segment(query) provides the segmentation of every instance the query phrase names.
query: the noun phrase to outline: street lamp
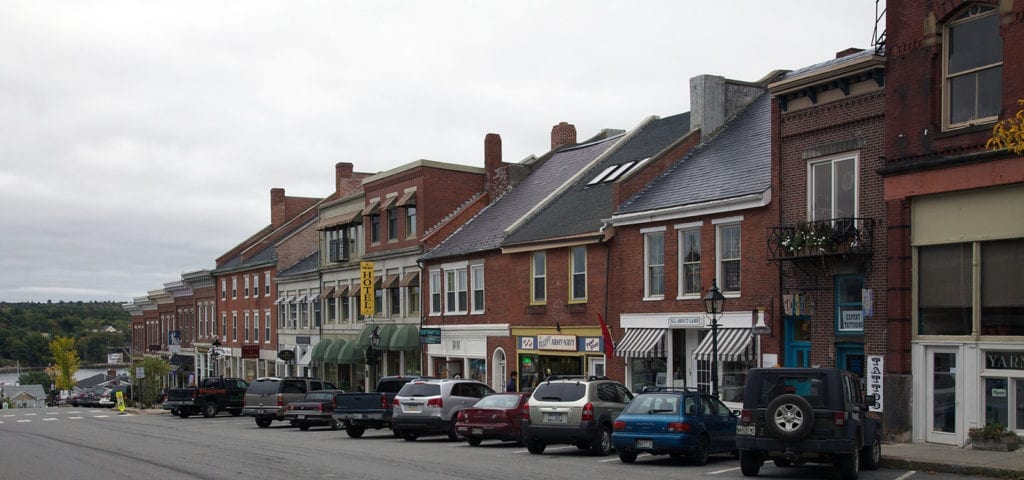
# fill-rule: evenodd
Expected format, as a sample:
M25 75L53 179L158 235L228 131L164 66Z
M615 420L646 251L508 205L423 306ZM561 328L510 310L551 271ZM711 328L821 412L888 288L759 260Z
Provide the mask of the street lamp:
M718 329L718 319L724 310L725 298L719 290L715 278L712 279L712 287L703 299L706 313L711 317L712 339L712 395L718 399L718 337L717 333Z
M220 355L220 350L221 344L219 338L215 338L211 344L210 356L213 363L212 367L213 375L211 376L216 376L216 364L217 360Z

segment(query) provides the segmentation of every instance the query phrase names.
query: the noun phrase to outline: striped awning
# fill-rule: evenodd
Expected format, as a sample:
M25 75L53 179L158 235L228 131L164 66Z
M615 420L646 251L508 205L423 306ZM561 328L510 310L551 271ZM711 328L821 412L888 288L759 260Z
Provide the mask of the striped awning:
M332 298L335 290L335 287L331 286L324 290L319 294L319 298L322 299Z
M667 329L657 329L637 328L635 329L628 329L625 335L615 347L615 355L623 357L660 357L664 356L664 348L662 340Z
M753 357L751 350L751 328L719 328L718 333L718 361L750 361ZM693 358L697 360L712 360L713 348L713 336L709 332L694 351Z

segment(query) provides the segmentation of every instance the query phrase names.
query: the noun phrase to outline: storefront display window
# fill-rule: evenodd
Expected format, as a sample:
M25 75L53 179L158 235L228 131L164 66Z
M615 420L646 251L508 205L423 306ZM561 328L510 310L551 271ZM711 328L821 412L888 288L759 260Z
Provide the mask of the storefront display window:
M1008 405L1008 380L1005 378L985 378L985 424L996 423L1005 427L1009 425L1008 420L1009 416Z
M747 374L747 371L755 366L753 362L734 361L722 362L722 379L720 391L721 400L725 402L735 402L742 403Z
M420 375L422 372L421 363L420 359L421 359L420 351L416 351L408 352L404 352L404 367L405 365L404 374L407 375Z
M487 375L486 360L471 358L469 361L469 378L485 383L487 383Z
M649 358L629 358L629 364L631 384L630 387L633 392L638 393L642 391L646 387L667 386L667 358L663 357Z
M385 356L384 364L385 362L384 370L382 374L392 375L397 374L400 370L400 352L387 352Z

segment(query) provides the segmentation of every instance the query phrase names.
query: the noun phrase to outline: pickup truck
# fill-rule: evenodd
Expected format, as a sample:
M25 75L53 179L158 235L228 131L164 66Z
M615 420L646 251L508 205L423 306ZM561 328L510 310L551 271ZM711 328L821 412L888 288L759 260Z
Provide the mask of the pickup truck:
M360 438L367 428L378 429L390 428L395 394L408 382L423 377L393 376L385 376L380 379L374 392L364 393L340 393L335 395L335 402L334 419L344 423L346 432L352 438Z
M207 418L213 417L220 411L227 411L234 416L240 415L243 407L244 397L248 384L245 380L238 378L209 377L202 380L197 387L190 387L169 389L163 406L170 409L171 413L183 418L200 413Z

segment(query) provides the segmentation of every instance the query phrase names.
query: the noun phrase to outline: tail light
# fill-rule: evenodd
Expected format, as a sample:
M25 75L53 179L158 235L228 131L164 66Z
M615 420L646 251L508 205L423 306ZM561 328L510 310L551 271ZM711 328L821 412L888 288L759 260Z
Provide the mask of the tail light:
M392 401L392 406L396 407L400 406L400 403L398 398L396 396Z
M457 416L457 421L460 422L466 422L469 420L468 416L469 415L465 412L460 411Z
M277 393L276 398L276 402L277 406L284 406L285 404L283 395Z
M380 398L381 404L381 408L386 410L388 407L388 402L387 395L385 394L381 394ZM398 405L397 400L396 398L392 403L392 405Z
M592 403L589 402L584 405L581 416L581 421L594 421L594 408Z
M529 406L528 402L522 405L519 412L523 418L529 418Z
M743 425L750 425L752 422L752 411L747 409L741 410L740 421Z
M626 429L626 422L618 420L614 422L613 427L614 431L621 431Z
M846 423L846 412L834 412L833 417L835 426L844 426Z
M323 412L324 408L324 405L322 404L318 404L317 407L317 409L319 412Z
M443 401L441 397L436 397L438 398L432 398L427 401L426 406L428 407L432 407L443 408Z
M669 422L666 427L667 431L672 432L690 432L693 426L688 422Z

